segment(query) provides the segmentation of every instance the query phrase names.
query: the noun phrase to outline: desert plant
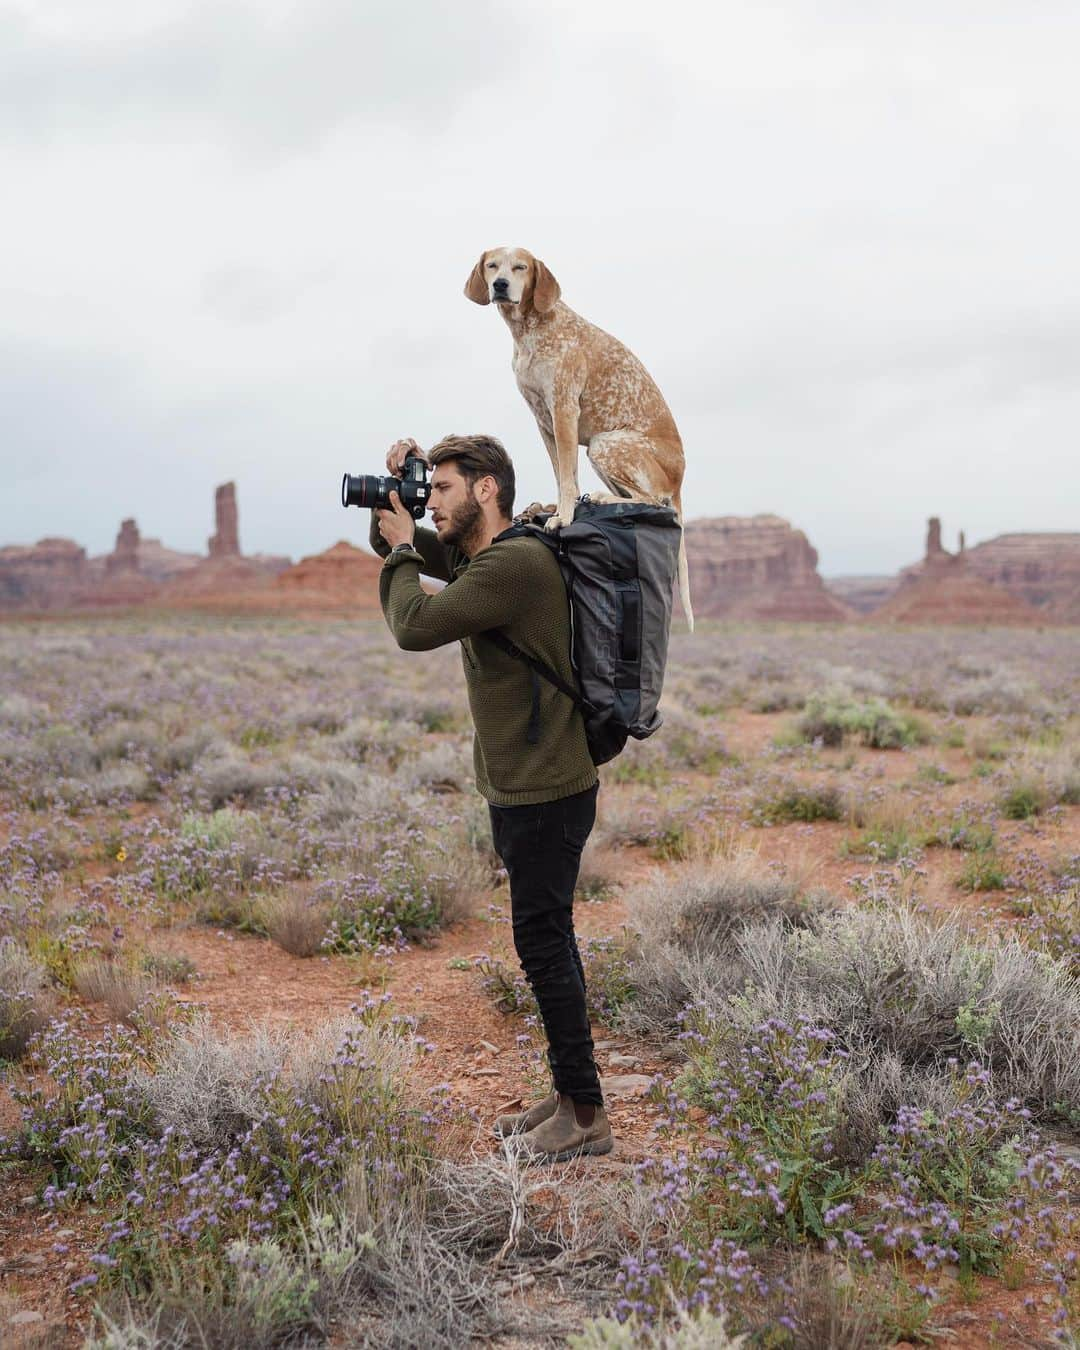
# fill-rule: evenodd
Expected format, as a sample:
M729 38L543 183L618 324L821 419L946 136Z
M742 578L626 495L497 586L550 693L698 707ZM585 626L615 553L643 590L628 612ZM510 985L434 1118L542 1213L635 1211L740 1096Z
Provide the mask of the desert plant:
M188 955L163 952L144 951L138 956L138 968L161 984L186 983L198 972L195 964Z
M215 1031L207 1019L199 1019L167 1042L152 1069L136 1069L131 1084L150 1108L160 1129L173 1131L200 1149L226 1148L261 1116L264 1108L261 1084L273 1082L283 1070L288 1045L285 1036L262 1026L243 1038Z
M650 914L659 912L658 898L634 891L629 908L643 935L640 954L629 975L635 988L625 1014L628 1024L652 1031L676 1028L681 1010L690 1001L714 1010L728 1020L805 1017L838 1035L853 1064L867 1071L883 1055L894 1055L910 1070L940 1071L951 1057L971 1056L992 1069L999 1090L1045 1116L1080 1109L1080 1065L1069 1047L1080 1032L1080 990L1064 965L1027 949L1017 939L986 941L968 934L956 921L932 922L907 909L880 908L811 913L800 926L781 916L740 925L691 926L689 944L681 940L677 905L668 935Z
M326 903L317 901L297 890L287 890L260 897L257 906L257 925L286 951L298 957L311 957L321 950L327 934L330 919L329 908Z
M1001 793L999 803L1002 813L1006 818L1014 820L1026 820L1038 814L1048 805L1048 796L1041 784L1030 780L1019 780L1014 782Z
M956 882L961 888L970 892L1002 889L1007 883L1007 876L1002 860L993 848L989 848L970 853Z
M604 850L591 837L582 853L575 895L587 901L605 899L618 885L619 869L616 861L605 854Z
M580 1332L568 1336L567 1343L571 1350L739 1350L748 1343L745 1336L728 1334L726 1317L707 1311L678 1313L674 1319L659 1327L639 1322L635 1317L622 1322L612 1318L588 1319Z
M843 690L833 689L810 697L795 725L800 739L809 742L819 741L825 746L838 746L848 739L853 739L871 748L894 749L916 744L927 739L927 733L921 723L911 715L898 711L880 698L860 702Z
M1016 908L1027 920L1025 927L1028 939L1064 963L1076 974L1080 974L1080 885L1066 886L1058 890L1023 897L1014 902Z
M791 924L804 923L820 902L818 898L801 895L793 883L763 862L754 850L744 849L724 857L654 872L628 892L627 904L646 948L666 941L688 953L721 950L741 929L774 915Z
M97 954L77 962L73 972L73 986L83 998L105 1004L113 1015L123 1021L131 1021L139 1008L152 997L158 986L153 977L122 960L106 958Z
M806 785L795 782L785 782L757 794L751 808L751 818L755 823L770 824L824 820L836 821L842 819L845 813L843 795L833 784Z
M34 1034L46 1023L51 1012L52 1001L48 989L48 977L44 968L32 959L28 952L11 937L0 938L0 1059L15 1060L23 1056Z

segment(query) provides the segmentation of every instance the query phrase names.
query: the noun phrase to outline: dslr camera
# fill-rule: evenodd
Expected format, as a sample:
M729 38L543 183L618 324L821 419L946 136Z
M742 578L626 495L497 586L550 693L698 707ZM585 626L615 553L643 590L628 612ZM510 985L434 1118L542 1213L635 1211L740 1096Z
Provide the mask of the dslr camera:
M426 511L429 492L427 463L415 454L406 457L401 479L388 475L365 475L353 476L346 473L343 477L341 493L342 506L352 505L373 509L392 509L389 497L391 492L397 492L404 507L416 520L422 519Z

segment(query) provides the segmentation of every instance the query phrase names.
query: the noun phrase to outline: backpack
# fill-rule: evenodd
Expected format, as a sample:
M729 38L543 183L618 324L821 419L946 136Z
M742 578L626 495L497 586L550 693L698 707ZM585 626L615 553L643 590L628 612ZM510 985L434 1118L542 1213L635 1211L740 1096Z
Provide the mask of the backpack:
M569 595L572 637L572 661L581 689L574 689L543 662L520 648L502 630L489 630L483 635L507 654L528 664L533 672L533 710L527 737L533 744L539 735L538 676L544 678L577 704L582 711L589 751L595 765L606 763L622 751L628 738L645 739L656 732L663 721L658 709L665 670L681 530L673 509L630 500L606 504L592 503L586 495L578 502L573 522L550 534L539 524L517 524L499 538L536 537L557 555Z

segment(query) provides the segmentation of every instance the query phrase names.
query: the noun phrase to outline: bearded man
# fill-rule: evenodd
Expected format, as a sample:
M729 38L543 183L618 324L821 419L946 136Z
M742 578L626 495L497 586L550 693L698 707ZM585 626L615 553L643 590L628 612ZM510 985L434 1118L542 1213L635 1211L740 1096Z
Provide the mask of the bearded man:
M514 469L503 445L491 436L445 437L425 456L431 469L429 506L435 531L418 527L395 493L390 496L393 509L373 511L371 543L384 560L379 594L387 624L402 649L419 652L459 641L474 732L475 785L488 802L494 846L508 873L515 948L538 1005L547 1038L553 1091L521 1113L498 1117L494 1129L532 1161L559 1161L582 1154L606 1154L614 1144L603 1104L586 1004L585 978L573 927L573 898L583 849L595 821L598 777L588 750L581 712L570 698L483 635L495 628L575 688L568 596L556 557L540 540L513 533ZM387 455L387 471L399 478L408 454L423 455L413 440L399 440ZM420 587L420 572L449 583L434 595Z

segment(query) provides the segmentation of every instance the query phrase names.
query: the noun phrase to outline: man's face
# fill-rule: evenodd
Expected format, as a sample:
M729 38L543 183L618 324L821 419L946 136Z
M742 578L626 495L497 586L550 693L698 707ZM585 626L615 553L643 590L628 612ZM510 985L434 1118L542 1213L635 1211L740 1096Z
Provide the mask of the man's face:
M440 543L460 547L469 542L483 522L483 510L475 495L473 486L469 485L453 461L434 467L430 483L429 511Z

